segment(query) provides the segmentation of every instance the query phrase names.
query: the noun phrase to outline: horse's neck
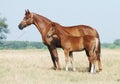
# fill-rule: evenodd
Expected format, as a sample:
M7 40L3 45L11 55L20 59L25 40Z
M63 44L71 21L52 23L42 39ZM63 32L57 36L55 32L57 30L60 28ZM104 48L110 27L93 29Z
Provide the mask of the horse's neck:
M34 18L33 16L34 20L34 24L37 28L41 34L42 36L47 32L49 27L48 26L50 25L51 21L48 19L44 17L37 14L34 14Z
M67 35L69 36L70 35L72 34L65 29L69 29L67 28L66 27L59 24L60 23L55 23L57 27L62 28L60 29L64 31L61 32L63 32Z

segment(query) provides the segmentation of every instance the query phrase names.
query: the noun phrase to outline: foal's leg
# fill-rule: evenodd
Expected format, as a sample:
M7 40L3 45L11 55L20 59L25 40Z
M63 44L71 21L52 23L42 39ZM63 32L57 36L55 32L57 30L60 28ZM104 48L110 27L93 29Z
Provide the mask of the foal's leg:
M66 64L65 70L68 71L69 58L69 51L65 49L64 52L65 56L65 60Z
M54 67L54 69L61 69L59 61L59 59L56 47L51 46L53 47L49 46L48 48L51 55L51 57Z
M76 71L74 63L73 54L72 52L69 52L70 60L73 70L74 71Z

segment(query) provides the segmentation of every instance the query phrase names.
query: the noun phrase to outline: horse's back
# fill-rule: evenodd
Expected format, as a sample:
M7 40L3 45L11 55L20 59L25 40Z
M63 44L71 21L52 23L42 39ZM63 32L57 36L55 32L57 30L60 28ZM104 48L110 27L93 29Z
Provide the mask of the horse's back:
M73 36L78 36L91 35L99 38L98 32L93 28L89 26L85 25L81 25L71 26L62 26L59 24L56 25L59 27L61 27L66 31Z

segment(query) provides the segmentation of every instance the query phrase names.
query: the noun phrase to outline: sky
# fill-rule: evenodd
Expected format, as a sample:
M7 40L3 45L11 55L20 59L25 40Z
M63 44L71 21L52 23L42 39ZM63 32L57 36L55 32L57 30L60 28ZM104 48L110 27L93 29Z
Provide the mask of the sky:
M98 31L102 43L111 43L115 41L113 40L120 39L120 0L33 0L2 0L0 6L0 17L4 17L8 20L6 22L8 25L8 29L9 27L10 32L7 36L7 40L24 41L35 41L42 42L41 35L37 29L34 25L29 26L23 30L19 30L18 25L20 23L24 16L26 8L27 9L28 9L32 12L39 14L55 22L57 22L64 26L83 25L88 25L94 28Z

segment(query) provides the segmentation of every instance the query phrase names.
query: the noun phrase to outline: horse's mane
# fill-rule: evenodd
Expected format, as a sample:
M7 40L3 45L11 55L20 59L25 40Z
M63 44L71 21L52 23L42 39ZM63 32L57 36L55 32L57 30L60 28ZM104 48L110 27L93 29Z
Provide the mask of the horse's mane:
M41 15L34 13L32 14L36 15L39 19L40 16L42 19L43 20L46 22L53 22L51 20Z

